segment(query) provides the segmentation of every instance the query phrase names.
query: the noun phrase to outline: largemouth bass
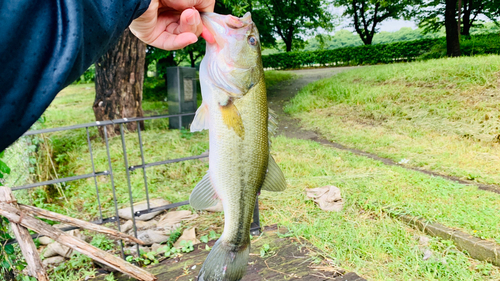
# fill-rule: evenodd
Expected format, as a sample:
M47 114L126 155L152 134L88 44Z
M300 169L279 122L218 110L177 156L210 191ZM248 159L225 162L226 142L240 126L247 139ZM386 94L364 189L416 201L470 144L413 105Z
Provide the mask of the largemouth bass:
M272 191L283 191L287 186L282 172L269 153L267 96L261 57L260 41L258 31L249 13L240 18L229 15L221 15L213 13L204 13L201 20L206 28L203 35L207 42L206 53L200 67L200 79L203 101L191 126L191 131L209 129L209 170L207 174L194 189L190 197L190 204L196 209L204 209L216 204L218 200L222 201L225 219L224 231L213 247L202 267L198 276L198 281L233 281L240 280L246 272L250 247L250 227L257 195L261 189Z

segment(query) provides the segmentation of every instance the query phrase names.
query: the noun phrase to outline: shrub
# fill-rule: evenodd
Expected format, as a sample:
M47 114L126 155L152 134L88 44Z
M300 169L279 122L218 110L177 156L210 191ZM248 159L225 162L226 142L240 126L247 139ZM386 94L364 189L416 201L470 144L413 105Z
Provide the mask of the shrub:
M262 57L264 68L283 69L287 69L314 66L343 66L369 64L389 63L401 61L410 61L418 59L424 59L437 58L446 55L446 43L445 38L433 38L431 39L425 39L373 45L366 45L355 47L349 47L330 50L326 50L299 52L280 53L267 55ZM496 34L486 34L472 37L473 38L462 38L461 47L463 55L490 54L500 54L500 36Z

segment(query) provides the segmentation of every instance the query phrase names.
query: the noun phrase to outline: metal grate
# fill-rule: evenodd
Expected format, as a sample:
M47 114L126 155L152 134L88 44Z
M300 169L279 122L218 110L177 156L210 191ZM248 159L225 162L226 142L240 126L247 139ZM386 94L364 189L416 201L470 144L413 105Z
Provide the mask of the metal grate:
M115 180L110 153L110 148L106 125L120 125L120 130L121 144L123 152L124 164L128 189L129 203L131 207L133 226L135 237L137 237L137 230L135 218L148 213L172 209L180 206L189 205L189 200L151 208L150 203L148 182L147 181L147 168L203 158L208 158L208 155L195 155L181 158L171 159L148 163L145 162L142 137L139 122L149 120L171 118L180 118L184 116L191 116L195 113L185 113L187 114L164 115L135 118L128 118L106 121L99 121L90 123L54 128L28 131L22 136L30 136L49 133L81 129L85 129L89 153L88 153L92 167L92 173L23 185L13 187L12 191L30 189L41 186L68 182L82 179L93 178L96 192L96 200L98 204L99 212L99 218L91 223L100 224L115 222L119 231L120 229L120 222L118 214L118 205L115 184ZM102 127L104 131L104 138L106 149L108 170L103 171L96 171L94 154L90 137L89 128ZM137 122L137 132L140 151L141 161L140 165L129 166L127 148L125 142L124 124ZM139 211L134 211L134 201L132 192L130 172L138 169L142 169L144 181L144 186L146 197L147 209ZM114 216L104 218L102 208L97 177L109 177L112 191L114 208ZM251 235L258 235L261 229L260 225L258 207L258 200L255 206L254 215L251 230ZM123 248L123 243L120 243L122 257L126 257ZM68 227L63 229L65 232L76 228L76 227ZM17 242L14 240L10 240L9 244ZM139 244L137 248L139 253Z

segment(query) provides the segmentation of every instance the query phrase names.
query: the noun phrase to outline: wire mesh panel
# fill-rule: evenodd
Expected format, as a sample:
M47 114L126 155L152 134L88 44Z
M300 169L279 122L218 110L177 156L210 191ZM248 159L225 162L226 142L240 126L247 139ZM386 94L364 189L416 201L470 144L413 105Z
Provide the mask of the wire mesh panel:
M26 164L13 167L17 172L7 184L11 185L17 196L25 198L31 197L21 192L36 192L36 188L54 186L60 197L58 208L63 211L69 208L91 210L91 213L78 213L79 218L98 224L115 223L117 229L121 231L122 227L119 212L120 208L129 207L134 236L138 237L136 219L144 215L188 205L190 201L184 200L199 178L193 178L183 184L185 191L182 195L177 194L176 185L171 182L161 182L166 178L176 178L188 176L190 171L177 167L177 171L172 165L181 165L185 162L207 158L209 154L187 155L187 151L176 151L175 144L159 143L154 134L165 134L164 131L153 132L153 136L146 143L143 132L138 124L136 133L126 133L124 127L127 123L160 120L194 115L194 113L185 114L167 115L136 118L127 118L109 121L104 121L57 128L34 130L29 131L17 142L9 148L8 157L19 157L22 161L17 162ZM71 142L84 142L86 149L83 154L87 156L77 159L80 174L58 177L56 167L57 163L53 164L53 178L34 177L30 179L27 175L36 174L36 170L31 169L29 158L31 154L29 147L35 145L36 140L49 141L48 135L71 134L71 140L61 146L71 145ZM64 199L64 189L68 188L76 181L85 181L84 185L78 186L84 190L78 190L86 199L76 203L83 205L75 206L64 206L68 201ZM152 195L157 196L165 196L171 199L182 198L176 202L152 206ZM252 235L258 234L260 230L258 202L256 202L253 222L251 228ZM120 125L120 137L108 138L106 125ZM138 210L134 208L134 203L138 201L145 202L146 207ZM99 127L103 127L104 139L100 142L97 136ZM124 245L120 243L121 256L125 258ZM158 185L169 185L173 185L159 191ZM171 141L192 141L188 135L184 139ZM155 151L146 155L145 144L149 151ZM62 230L71 230L77 227L66 227ZM54 152L54 158L63 157ZM206 169L206 163L198 169ZM170 158L171 155L182 156ZM136 244L138 253L140 247Z

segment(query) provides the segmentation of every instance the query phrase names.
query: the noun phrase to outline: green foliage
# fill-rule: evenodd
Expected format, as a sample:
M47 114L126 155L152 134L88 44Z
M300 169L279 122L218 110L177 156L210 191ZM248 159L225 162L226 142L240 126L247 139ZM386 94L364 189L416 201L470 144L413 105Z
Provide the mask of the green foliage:
M107 251L115 248L116 247L116 243L112 240L110 239L106 236L102 234L98 234L94 236L90 244L102 250Z
M95 81L95 65L93 64L72 84L84 84L91 83Z
M150 102L159 101L166 101L167 95L167 88L165 84L165 79L162 79L158 77L147 77L144 82L143 89L143 100L146 101L152 101Z
M480 19L485 17L496 23L499 15L500 15L500 0L471 0L469 1L463 1L461 8L461 34L466 35L470 35L471 28L478 27L484 27L486 23ZM420 26L424 31L426 33L440 31L445 25L444 17L446 4L444 0L427 0L422 4L416 16Z
M462 36L460 42L460 47L462 55L463 56L483 55L488 54L500 54L500 36L497 34L484 34L469 37ZM442 40L436 43L431 49L430 51L421 56L421 59L430 59L441 58L446 56L446 42Z
M96 275L96 270L88 265L92 265L92 260L88 257L82 254L77 252L72 258L65 262L59 265L49 272L50 280L57 281L70 281L85 280Z
M446 54L446 43L444 38L428 39L393 43L341 48L332 50L326 50L303 52L280 53L263 56L263 63L265 68L283 69L287 69L321 65L322 66L332 65L339 66L387 63L402 61L409 61L419 59L426 59L442 57ZM470 38L462 38L462 53L465 55L488 54L500 54L500 39L498 35L492 34L474 36Z
M253 12L256 14L257 26L266 30L272 30L273 34L280 37L286 45L285 51L289 52L293 49L300 49L304 47L305 43L302 36L312 35L320 28L330 31L333 27L333 15L329 13L326 9L328 2L323 0L298 0L294 1L276 0L261 0L253 2Z
M4 178L4 174L10 174L11 170L7 165L6 163L1 160L4 156L4 151L3 151L1 152L0 153L0 179L2 179ZM0 186L2 186L3 185L1 181L0 182Z
M260 250L260 255L263 259L269 251L270 249L270 245L268 244L263 244L262 248Z
M1 279L10 281L11 280L28 281L37 280L27 276L26 276L21 273L26 266L26 263L22 257L20 250L18 246L14 244L5 244L8 240L13 238L9 233L9 222L5 217L0 217L0 276L2 276L6 279Z
M192 241L186 241L184 240L180 242L181 250L182 252L186 253L190 252L194 250L194 245Z
M356 47L349 47L332 50L328 50L304 52L295 52L274 54L262 57L265 68L286 69L319 65L323 66L332 65L338 66L347 65L374 64L381 63L390 63L396 61L401 61L414 60L428 51L434 46L439 39L425 39L413 41L385 44L371 45L367 45Z
M171 247L173 247L173 245L182 234L182 232L178 230L174 231L176 232L170 234L169 239L167 242L167 246L168 245Z
M363 42L366 45L372 44L373 37L378 31L377 25L387 19L393 18L391 19L407 18L411 17L413 7L421 1L415 0L405 0L401 1L395 0L375 0L369 1L347 0L334 0L335 6L345 8L343 15L353 19L351 26L353 26Z
M208 235L204 235L200 237L200 241L203 243L208 243L209 239L208 241Z

